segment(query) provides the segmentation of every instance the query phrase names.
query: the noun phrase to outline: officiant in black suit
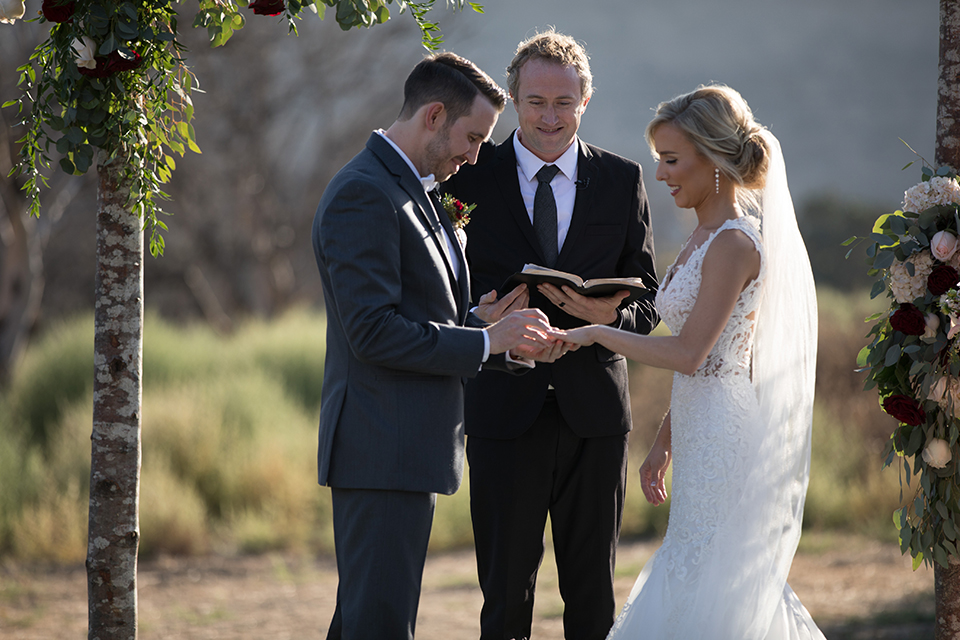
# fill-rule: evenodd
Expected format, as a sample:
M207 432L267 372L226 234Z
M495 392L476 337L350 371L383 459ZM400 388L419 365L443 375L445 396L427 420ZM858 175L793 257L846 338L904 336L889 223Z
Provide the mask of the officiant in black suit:
M330 180L315 215L312 237L325 298L327 325L326 355L320 417L318 462L320 484L330 486L339 583L336 608L327 638L354 640L409 640L413 638L423 569L437 493L452 494L460 485L463 466L463 394L465 381L485 366L514 369L525 364L507 363L504 352L553 360L564 347L544 337L551 330L538 310L515 311L489 327L469 312L469 278L466 260L447 215L427 191L476 159L479 147L490 134L505 103L505 93L474 64L451 53L426 57L406 80L402 112L389 130L373 132L364 149Z
M484 370L466 386L466 426L472 514L480 583L485 597L481 615L481 639L529 638L537 572L542 558L545 523L549 512L563 603L566 640L603 640L612 625L616 609L613 587L613 573L625 491L627 435L632 426L626 360L602 347L590 346L517 377ZM474 291L498 290L509 276L529 262L589 278L640 277L656 288L655 262L649 209L639 164L582 142L575 133L592 94L592 80L586 53L573 38L550 31L522 43L508 69L508 84L520 127L500 146L485 145L475 166L466 167L443 186L465 204L477 204L467 228L467 254ZM546 312L552 325L563 329L596 322L646 334L658 323L653 291L621 308L625 292L604 298L589 298L545 284L531 295L530 304ZM491 295L479 301L478 316L494 319Z

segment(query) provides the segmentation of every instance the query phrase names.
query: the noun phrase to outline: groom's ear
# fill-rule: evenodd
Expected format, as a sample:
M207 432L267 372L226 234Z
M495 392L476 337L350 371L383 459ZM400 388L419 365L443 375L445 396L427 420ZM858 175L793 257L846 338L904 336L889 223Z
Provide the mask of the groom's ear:
M426 129L432 132L439 131L444 125L448 112L442 102L433 102L423 106L423 123Z

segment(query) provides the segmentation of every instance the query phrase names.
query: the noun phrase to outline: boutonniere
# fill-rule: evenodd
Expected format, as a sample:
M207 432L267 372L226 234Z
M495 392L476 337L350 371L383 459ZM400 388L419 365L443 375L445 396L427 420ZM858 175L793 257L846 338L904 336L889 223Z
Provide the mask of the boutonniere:
M440 201L449 218L451 223L455 230L460 230L468 224L470 220L470 214L476 206L476 204L467 205L449 194L445 194L441 196Z

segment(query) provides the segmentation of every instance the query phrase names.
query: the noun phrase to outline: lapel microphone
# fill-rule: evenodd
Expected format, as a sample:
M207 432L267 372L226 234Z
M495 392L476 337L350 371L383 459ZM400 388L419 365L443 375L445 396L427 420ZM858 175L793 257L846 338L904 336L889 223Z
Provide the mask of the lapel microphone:
M577 189L583 189L588 187L590 183L590 178L589 177L581 179L578 179L575 183Z

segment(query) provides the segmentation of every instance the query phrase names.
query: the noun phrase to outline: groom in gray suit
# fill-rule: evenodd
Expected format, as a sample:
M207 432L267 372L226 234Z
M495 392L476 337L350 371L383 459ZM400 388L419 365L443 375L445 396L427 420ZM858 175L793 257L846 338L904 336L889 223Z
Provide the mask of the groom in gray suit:
M404 103L397 121L387 131L374 131L363 150L335 175L322 196L311 233L323 287L327 314L327 345L319 433L319 483L331 487L339 583L336 608L327 639L364 640L406 640L413 639L422 575L437 493L452 494L460 485L463 467L463 395L465 380L475 376L482 366L511 370L531 366L530 358L550 360L561 355L566 346L554 340L545 316L537 310L514 311L490 326L469 312L469 276L463 250L445 211L428 192L468 163L473 164L505 104L505 92L474 64L450 52L427 57L413 69L404 86ZM505 299L501 303L516 308L526 301Z

